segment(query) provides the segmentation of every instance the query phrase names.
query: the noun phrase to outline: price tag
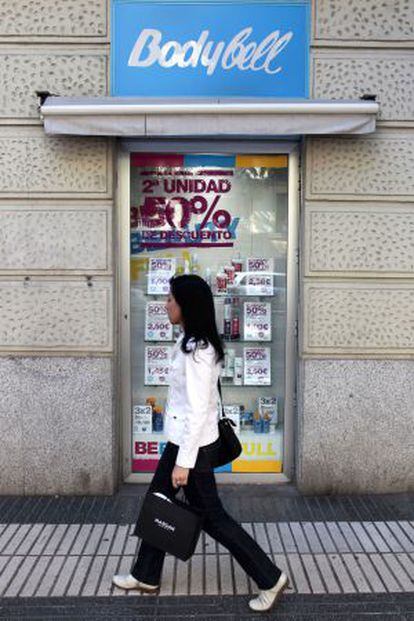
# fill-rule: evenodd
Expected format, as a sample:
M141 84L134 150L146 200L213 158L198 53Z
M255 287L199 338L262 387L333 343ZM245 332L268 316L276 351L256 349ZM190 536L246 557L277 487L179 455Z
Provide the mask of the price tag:
M249 341L271 341L271 303L253 302L244 302L244 340Z
M176 273L176 260L173 258L150 258L149 262L148 285L147 290L148 294L168 295L170 288L169 280Z
M146 304L145 327L145 341L171 341L173 336L173 327L168 318L168 315L165 306L162 302L149 302Z
M225 416L230 419L235 423L236 427L233 428L237 435L240 431L240 406L238 405L225 405L227 406L223 406Z
M274 271L274 262L273 258L248 258L246 262L246 270L248 274L246 281L246 295L274 295L274 279L273 275Z
M147 346L145 349L145 385L169 385L169 377L170 359L171 347L167 346Z
M133 433L134 439L141 434L146 433L151 433L152 429L152 407L149 405L133 405Z
M271 366L270 347L246 347L244 350L244 384L252 386L261 385L271 385Z

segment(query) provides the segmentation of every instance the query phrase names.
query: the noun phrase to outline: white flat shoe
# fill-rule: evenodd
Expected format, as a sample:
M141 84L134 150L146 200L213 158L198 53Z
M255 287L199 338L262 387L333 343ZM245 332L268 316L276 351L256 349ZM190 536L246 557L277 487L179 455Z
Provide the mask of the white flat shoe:
M276 602L288 585L288 579L286 574L282 573L275 586L268 590L263 590L259 591L259 595L255 598L249 601L249 607L253 610L259 612L269 611Z
M126 590L135 589L145 592L155 592L159 589L159 585L150 585L139 581L130 574L126 575L114 575L112 581L117 587L121 588Z

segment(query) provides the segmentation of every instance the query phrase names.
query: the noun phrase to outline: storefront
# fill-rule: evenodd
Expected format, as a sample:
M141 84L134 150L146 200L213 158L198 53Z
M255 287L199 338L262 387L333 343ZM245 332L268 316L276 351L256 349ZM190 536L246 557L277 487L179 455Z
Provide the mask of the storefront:
M165 444L163 418L168 380L168 359L177 334L168 321L164 306L170 276L182 273L198 273L211 284L215 299L218 326L227 350L222 372L225 413L234 420L244 450L239 460L217 471L221 481L288 481L294 479L297 375L297 328L300 315L299 276L301 185L300 163L304 135L359 134L374 132L378 105L371 101L314 101L309 99L309 49L310 7L308 2L229 3L151 3L117 0L112 3L112 97L81 98L47 97L40 109L47 134L115 137L117 189L116 202L118 297L115 311L119 333L119 419L121 424L122 480L132 482L149 480ZM186 20L176 17L185 6Z

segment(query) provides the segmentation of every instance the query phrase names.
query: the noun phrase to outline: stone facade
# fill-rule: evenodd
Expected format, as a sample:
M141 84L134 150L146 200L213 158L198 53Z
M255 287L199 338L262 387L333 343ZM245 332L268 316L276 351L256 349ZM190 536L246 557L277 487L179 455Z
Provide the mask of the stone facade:
M381 109L377 132L366 137L316 137L307 139L304 162L305 188L302 210L302 257L300 287L300 353L298 387L297 454L297 482L302 490L308 492L391 492L414 489L414 448L411 429L414 410L414 279L414 133L413 78L414 6L409 0L399 0L391 3L368 1L313 0L312 97L356 98L364 94L377 94Z
M24 3L0 1L0 80L4 88L0 97L0 374L3 394L0 403L1 467L0 494L111 493L119 480L119 407L114 396L118 389L114 255L114 143L109 138L46 137L39 119L35 90L49 90L60 95L101 95L109 93L109 0L28 0ZM377 94L381 107L377 133L363 137L314 137L306 140L303 156L304 184L301 227L300 314L296 479L301 489L308 492L396 491L414 488L411 436L414 375L414 238L414 89L413 76L414 9L411 0L388 2L349 0L312 0L311 96L317 98L356 98L366 93ZM163 134L163 126L154 126L153 132Z
M2 390L0 409L0 430L2 439L0 493L19 494L110 494L118 483L118 445L115 403L114 335L113 214L113 143L104 138L50 137L45 135L39 117L35 90L47 90L60 95L108 95L109 66L108 3L104 0L30 0L23 3L0 2L0 80L3 86L0 102L0 214L1 228L0 269L0 371Z

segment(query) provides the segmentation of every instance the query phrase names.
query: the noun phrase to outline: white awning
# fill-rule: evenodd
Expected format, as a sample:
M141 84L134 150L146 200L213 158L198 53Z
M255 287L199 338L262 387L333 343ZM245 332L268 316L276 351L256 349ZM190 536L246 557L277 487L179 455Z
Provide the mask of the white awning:
M70 98L49 96L40 109L46 134L56 134L151 137L160 136L280 136L310 134L363 134L375 131L376 117L380 106L372 101L267 100L250 99L246 100L167 100L124 97Z

